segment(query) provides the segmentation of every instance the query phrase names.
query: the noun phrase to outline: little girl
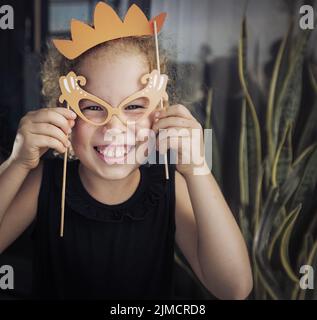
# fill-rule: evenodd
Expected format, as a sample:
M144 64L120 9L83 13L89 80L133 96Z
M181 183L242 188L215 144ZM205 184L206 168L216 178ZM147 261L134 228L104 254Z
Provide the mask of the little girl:
M54 49L50 50L43 70L43 92L48 102L47 107L29 112L21 119L11 155L0 167L0 252L4 251L33 221L35 227L33 232L34 248L34 293L36 298L157 299L172 297L174 246L175 240L197 277L210 292L220 299L245 299L252 288L252 279L248 255L243 238L232 214L210 171L203 175L194 175L195 163L168 165L169 179L165 178L164 164L147 165L134 163L123 163L120 159L142 144L137 138L132 146L125 139L123 144L111 144L104 139L109 131L125 138L133 135L138 136L141 129L152 129L156 134L161 129L201 129L200 125L185 106L177 104L162 110L158 108L138 122L134 133L115 115L105 125L97 126L87 122L57 102L60 95L57 78L71 70L87 78L86 90L113 106L118 106L124 99L142 88L139 78L155 69L155 46L152 36L135 36L111 40L94 47L72 61L68 61ZM62 155L71 144L74 159L68 163L66 193L64 237L59 237L61 187L63 164L61 158L47 159L41 157L50 148ZM83 114L95 114L101 107L95 102L83 100L79 107ZM162 154L170 147L181 157L184 150L177 144L173 144L165 137L159 141ZM144 107L144 100L140 98L126 107L129 113ZM161 72L166 73L165 61L161 58Z

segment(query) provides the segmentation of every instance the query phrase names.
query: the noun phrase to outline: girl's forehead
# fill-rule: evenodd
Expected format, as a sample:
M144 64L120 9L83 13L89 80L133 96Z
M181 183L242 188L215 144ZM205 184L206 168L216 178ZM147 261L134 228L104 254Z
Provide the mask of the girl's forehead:
M143 75L150 72L148 66L142 57L137 55L123 55L115 57L109 57L105 56L89 59L88 59L81 64L79 71L80 74L87 78L87 83L84 89L87 91L114 105L120 102L124 99L137 91L141 90L144 86L140 80Z

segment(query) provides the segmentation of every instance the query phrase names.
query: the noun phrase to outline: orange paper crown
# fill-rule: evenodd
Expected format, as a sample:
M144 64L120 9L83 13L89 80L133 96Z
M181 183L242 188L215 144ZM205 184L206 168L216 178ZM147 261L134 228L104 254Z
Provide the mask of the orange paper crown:
M95 8L94 15L94 28L78 20L74 19L71 20L71 34L72 40L66 40L54 39L53 42L59 52L67 58L71 60L79 56L89 49L107 41L124 37L135 36L154 35L153 23L156 21L157 27L157 32L159 32L166 18L166 13L162 13L155 17L149 21L141 9L137 5L133 4L129 9L125 17L123 22L110 5L103 2L98 2Z

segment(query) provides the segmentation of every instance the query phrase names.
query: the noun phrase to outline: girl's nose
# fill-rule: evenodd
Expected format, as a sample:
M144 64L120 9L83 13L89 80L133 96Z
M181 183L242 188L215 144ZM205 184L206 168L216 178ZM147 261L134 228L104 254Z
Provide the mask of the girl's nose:
M124 132L126 131L126 127L124 123L119 119L117 115L113 115L109 122L107 123L103 126L102 127L103 134L105 134L111 132L118 132L116 133Z

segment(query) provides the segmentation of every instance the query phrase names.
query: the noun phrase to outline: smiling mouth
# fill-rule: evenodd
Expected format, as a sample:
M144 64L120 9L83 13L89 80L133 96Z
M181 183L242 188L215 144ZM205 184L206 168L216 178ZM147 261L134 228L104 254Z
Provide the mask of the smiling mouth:
M93 147L96 152L101 159L106 162L110 164L113 163L122 163L125 159L128 154L134 147L134 145L129 145L125 144L123 145L105 145L95 146Z

